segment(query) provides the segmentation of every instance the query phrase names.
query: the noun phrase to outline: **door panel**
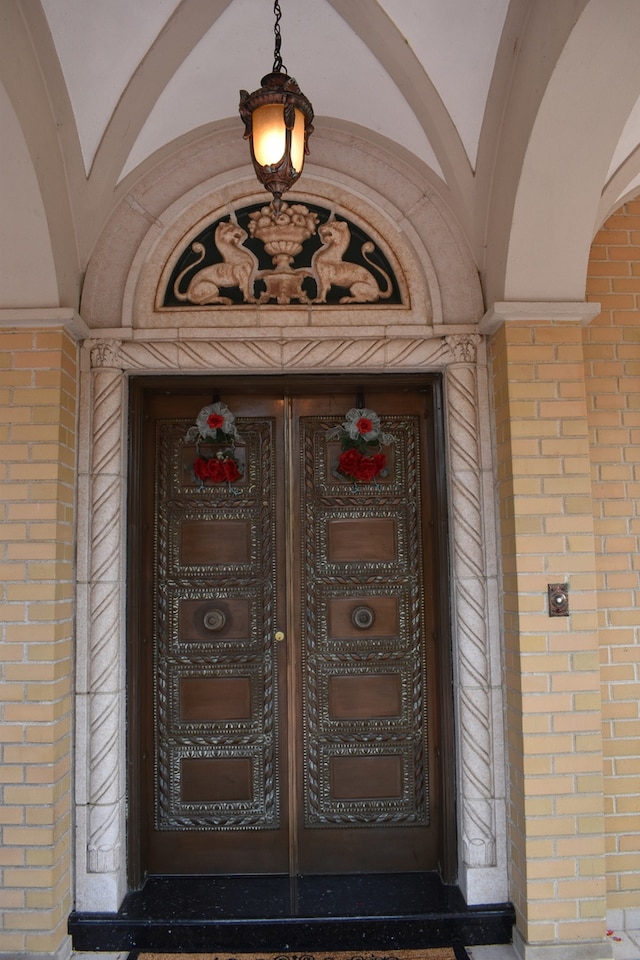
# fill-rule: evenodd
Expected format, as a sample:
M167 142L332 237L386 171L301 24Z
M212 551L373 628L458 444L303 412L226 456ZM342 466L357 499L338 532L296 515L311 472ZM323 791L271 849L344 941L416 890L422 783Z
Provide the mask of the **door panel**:
M276 461L283 459L282 403L271 399L242 404L242 442L238 452L244 471L231 490L227 484L199 486L191 470L197 449L184 438L199 409L211 399L177 396L152 398L148 417L155 424L148 443L149 498L154 505L147 521L151 536L146 544L153 570L153 588L147 605L152 642L147 656L146 749L146 830L148 870L155 873L288 871L289 859L287 749L279 712L279 697L287 703L286 654L274 641L284 583L282 540L284 524L283 490L276 485Z
M300 749L302 805L298 835L298 861L301 872L357 870L360 863L371 862L375 870L426 869L434 866L437 835L433 828L433 804L429 791L428 712L428 637L434 632L425 607L423 540L425 498L421 473L423 396L380 392L367 395L368 405L382 416L383 430L393 436L394 443L386 448L388 473L375 483L354 484L335 470L340 446L326 441L327 433L355 402L349 395L294 400L292 417L300 446L298 491L302 522L297 540L301 553L295 567L304 608L299 615L302 696ZM327 417L327 405L337 412Z
M312 873L425 870L437 867L442 838L436 633L437 551L433 539L434 473L427 459L433 420L429 390L371 388L366 398L395 442L386 448L387 472L375 482L354 484L335 470L341 444L326 437L354 404L356 395L305 382L228 380L214 385L236 417L241 478L232 484L199 484L192 472L196 448L185 435L213 394L187 388L145 392L139 453L141 531L139 553L141 596L136 600L141 634L135 696L140 708L139 741L133 744L143 866L150 873Z

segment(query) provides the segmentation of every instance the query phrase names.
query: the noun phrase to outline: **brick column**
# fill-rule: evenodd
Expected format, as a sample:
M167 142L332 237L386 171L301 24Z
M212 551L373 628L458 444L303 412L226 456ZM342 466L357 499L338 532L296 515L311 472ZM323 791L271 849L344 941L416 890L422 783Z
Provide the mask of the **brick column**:
M584 330L598 577L598 597L603 707L608 898L608 926L616 932L640 927L640 672L640 200L628 201L603 226L592 243L587 279L587 297L600 301L601 314Z
M511 896L518 916L514 942L518 955L526 960L598 960L611 956L606 930L603 764L593 510L581 324L599 310L594 304L503 304L497 304L483 320L483 331L490 333L497 460L497 493L501 537L510 801ZM547 584L567 582L570 589L570 616L549 618Z
M0 757L1 761L0 806L0 957L62 957L70 953L65 923L71 906L72 789L71 766L73 647L73 592L76 416L76 343L55 318L69 311L52 311L51 326L25 311L2 311L0 404L2 449L0 476L2 614L0 625Z

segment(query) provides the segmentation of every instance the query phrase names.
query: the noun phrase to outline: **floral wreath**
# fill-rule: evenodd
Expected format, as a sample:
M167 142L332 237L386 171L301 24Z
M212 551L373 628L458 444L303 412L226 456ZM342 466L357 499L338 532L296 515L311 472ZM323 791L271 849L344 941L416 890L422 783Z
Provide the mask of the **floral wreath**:
M193 474L202 486L208 481L212 483L228 483L231 489L231 484L240 479L242 472L241 466L235 455L235 442L240 439L235 423L235 416L224 403L218 401L201 409L196 419L196 424L188 429L185 439L188 443L195 441L197 455L193 463ZM219 450L211 457L206 457L201 454L199 446L203 443L229 444L228 446Z
M385 454L381 452L380 446L394 443L395 439L392 435L381 432L380 418L376 412L367 408L351 408L346 414L346 419L340 426L330 429L326 435L328 440L340 439L342 448L334 471L350 479L355 483L375 482L378 476L388 476Z

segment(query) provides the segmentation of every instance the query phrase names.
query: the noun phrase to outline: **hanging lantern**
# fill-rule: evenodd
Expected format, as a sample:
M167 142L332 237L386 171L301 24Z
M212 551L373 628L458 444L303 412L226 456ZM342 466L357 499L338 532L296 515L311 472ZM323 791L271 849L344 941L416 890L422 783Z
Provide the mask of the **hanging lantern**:
M279 24L281 13L278 0L274 4L275 24L274 28L275 44L273 72L262 78L260 89L250 94L242 89L240 93L240 115L245 125L244 138L250 141L252 159L258 180L274 195L274 207L279 208L281 196L296 182L302 172L305 156L308 152L308 139L313 130L312 122L314 117L312 105L301 91L296 81L287 74L280 55L281 38Z

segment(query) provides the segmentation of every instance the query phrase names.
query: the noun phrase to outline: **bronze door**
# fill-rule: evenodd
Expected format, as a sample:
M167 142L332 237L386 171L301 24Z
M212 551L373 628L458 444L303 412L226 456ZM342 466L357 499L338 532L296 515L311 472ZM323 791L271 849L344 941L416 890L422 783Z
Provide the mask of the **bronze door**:
M394 439L383 447L386 469L372 480L355 480L337 472L341 439L327 436L356 404L356 394L310 377L306 382L216 380L214 390L235 415L239 438L234 452L240 475L231 482L199 482L192 469L197 454L216 455L215 447L197 449L187 433L214 392L190 388L140 391L138 440L132 451L141 477L132 497L132 539L142 575L130 585L132 624L139 625L132 708L132 787L137 803L142 869L150 873L315 873L380 872L435 869L442 860L443 838L439 677L443 662L437 650L440 569L436 530L433 390L371 384L364 399L380 416L382 431Z

